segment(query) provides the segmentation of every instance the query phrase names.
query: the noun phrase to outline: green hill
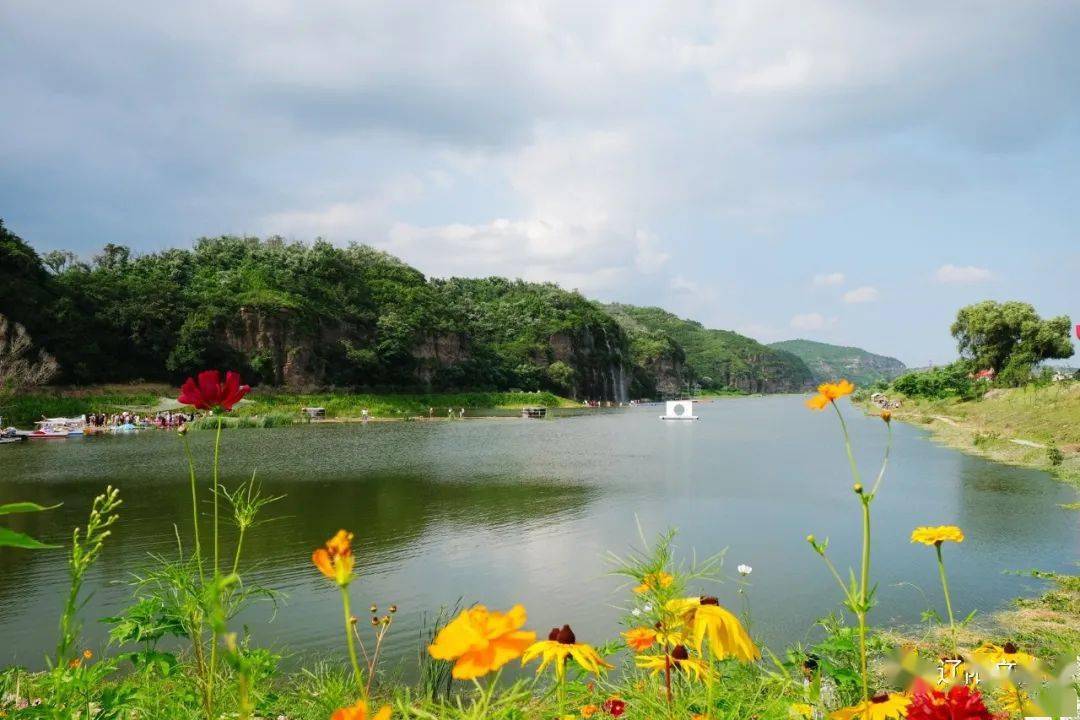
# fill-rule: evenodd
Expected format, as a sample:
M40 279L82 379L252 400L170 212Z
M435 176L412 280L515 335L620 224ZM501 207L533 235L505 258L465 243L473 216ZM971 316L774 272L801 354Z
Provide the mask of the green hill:
M686 362L702 387L719 389L731 388L749 392L798 392L810 387L814 377L802 360L789 352L769 347L732 331L705 328L701 323L680 318L660 308L613 304L605 306L625 327L630 326L631 338L634 326L655 335L670 337L684 350Z
M835 345L802 339L772 343L769 347L796 355L803 361L813 374L815 382L824 382L843 377L857 384L868 385L881 380L888 381L906 372L907 368L902 362L894 358L874 354L860 348Z

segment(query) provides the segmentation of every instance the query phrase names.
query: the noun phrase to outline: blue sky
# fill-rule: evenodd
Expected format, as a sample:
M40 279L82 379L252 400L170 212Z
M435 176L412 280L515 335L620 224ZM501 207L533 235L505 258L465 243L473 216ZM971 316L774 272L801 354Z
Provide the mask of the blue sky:
M824 2L441 3L269 2L221 3L2 3L0 16L0 218L41 251L62 248L89 255L108 241L146 251L189 243L200 235L251 233L369 243L399 255L430 275L497 275L555 281L600 299L655 305L766 341L798 337L858 345L920 365L955 355L948 328L958 306L985 298L1028 300L1044 315L1080 314L1080 210L1080 5L1069 2Z

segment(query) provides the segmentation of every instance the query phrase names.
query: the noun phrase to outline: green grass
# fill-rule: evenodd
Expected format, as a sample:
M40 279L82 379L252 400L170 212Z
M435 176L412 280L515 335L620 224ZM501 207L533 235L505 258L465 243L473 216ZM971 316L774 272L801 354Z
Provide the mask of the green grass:
M233 411L242 421L228 423L228 427L271 427L287 424L299 419L302 407L325 407L329 418L347 419L361 417L362 410L367 409L377 419L427 416L429 408L434 408L434 417L446 417L448 408L473 410L494 408L515 409L525 406L576 407L579 403L547 392L374 393L327 392L317 393L295 393L257 388ZM169 399L177 397L178 389L167 385L143 384L134 386L115 385L80 388L52 388L40 389L30 394L0 398L0 414L4 419L4 425L28 426L42 417L78 416L93 412L115 413L127 410L142 414L166 407L179 407Z
M1046 470L1069 482L1080 483L1080 382L1067 381L1043 386L1030 385L1022 388L991 390L979 399L966 401L956 398L931 400L906 397L889 393L890 399L901 399L902 407L893 414L898 419L930 427L936 437L950 446L1006 463ZM1045 447L1033 447L1024 443L1034 443Z

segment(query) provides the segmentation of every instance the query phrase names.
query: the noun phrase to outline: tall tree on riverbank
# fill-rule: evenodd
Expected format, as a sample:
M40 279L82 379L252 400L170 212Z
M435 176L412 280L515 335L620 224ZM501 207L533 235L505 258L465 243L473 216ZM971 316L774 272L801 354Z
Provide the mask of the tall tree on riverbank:
M984 301L960 309L951 328L952 335L956 338L961 356L974 362L979 369L992 368L998 372L998 377L1003 381L1021 383L1029 377L1031 368L1043 360L1067 358L1074 354L1070 337L1071 321L1067 315L1043 320L1031 304L1015 301L1004 302Z

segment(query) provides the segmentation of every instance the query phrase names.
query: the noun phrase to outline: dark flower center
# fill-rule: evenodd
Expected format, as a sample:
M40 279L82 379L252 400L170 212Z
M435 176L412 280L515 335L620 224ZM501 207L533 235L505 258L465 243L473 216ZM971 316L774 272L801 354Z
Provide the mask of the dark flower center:
M576 644L576 637L570 626L566 623L561 629L553 628L549 636L549 640L553 640L561 644L572 645Z
M1005 643L1003 647L1003 651L1007 654L1014 654L1018 652L1018 648L1015 644L1010 641Z
M685 660L689 659L689 655L687 650L684 645L678 645L673 648L671 655L672 659L679 661Z
M702 596L700 599L700 605L709 605L718 606L719 604L718 598L714 596Z
M876 703L883 703L889 700L889 693L881 693L871 698L871 702Z

